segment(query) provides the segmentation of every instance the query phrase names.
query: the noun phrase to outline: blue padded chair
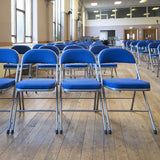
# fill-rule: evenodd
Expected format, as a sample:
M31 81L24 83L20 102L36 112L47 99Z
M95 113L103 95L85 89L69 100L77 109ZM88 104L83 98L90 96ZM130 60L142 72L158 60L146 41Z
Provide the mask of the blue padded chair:
M123 40L122 43L122 45L123 43L122 48L126 49L126 44L127 40Z
M82 49L84 48L78 45L69 45L67 46L62 50L65 51L69 49Z
M157 73L157 77L159 77L159 70L160 58L160 43L157 48L158 53L159 57L158 60Z
M119 78L103 79L101 72L100 73L101 77L101 81L102 85L103 95L105 107L107 120L107 126L110 134L111 132L111 131L109 123L109 119L107 111L107 107L105 93L105 88L107 88L114 91L132 91L134 92L131 106L130 111L133 111L134 102L136 93L138 91L142 91L143 93L144 99L146 103L147 111L149 115L153 129L154 133L157 134L151 114L151 112L146 98L145 91L149 91L150 89L150 83L145 81L141 80L135 60L132 54L128 51L124 49L114 48L110 49L107 49L102 51L99 56L99 66L104 63L122 63L127 64L125 63L131 64L135 64L136 69L137 73L137 79L129 78ZM101 71L101 66L100 69Z
M151 65L152 72L154 72L154 66L158 64L157 61L157 60L159 56L159 54L157 54L157 48L160 43L152 42L150 44L149 42L148 49L149 53L148 62L148 67L147 67L149 70L149 65Z
M124 49L130 50L131 48L131 46L130 45L132 41L127 40L126 43L126 48Z
M52 71L51 76L52 77L54 77L53 72L55 70L56 66L55 64L37 64L36 67L36 78L38 78L38 70L48 70L48 73L50 69ZM38 49L49 49L53 51L53 53L54 51L57 56L58 58L59 56L59 50L56 46L50 45L45 45L47 46L42 46ZM47 76L48 78L49 76L49 72Z
M87 76L88 76L88 64L67 64L63 65L63 75L65 78L65 70L68 69L70 73L70 78L74 77L75 78L76 78L76 74L75 73L77 69L80 70L84 69L84 77ZM70 49L85 49L81 46L77 45L68 45L70 46L66 46L63 50L63 52ZM74 76L73 74L74 71Z
M47 45L51 46L49 45L55 45L55 43L48 43L45 45L49 46Z
M102 50L104 49L108 49L109 47L105 45L94 45L96 46L92 46L89 50L97 57ZM106 68L110 68L111 70L111 77L113 77L113 68L115 72L116 77L117 75L117 70L116 72L117 64L115 63L105 63L107 64L103 64L102 63L101 68L105 69Z
M140 66L140 58L142 58L142 57L146 60L147 60L149 52L148 49L148 45L149 43L145 41L139 41L137 44L137 62Z
M80 46L85 49L89 49L89 48L88 44L83 43L79 43L76 45Z
M84 79L86 78L80 79L62 79L62 77L60 77L60 107L59 105L60 117L59 121L60 127L60 133L62 133L62 115L61 115L64 110L62 110L62 99L63 101L62 93L62 89L66 92L92 92L99 93L100 97L101 108L102 116L104 131L106 134L106 128L102 102L101 95L101 83L98 81L99 79L97 71L97 65L95 65L96 73L96 79L88 79L90 78ZM61 57L60 66L60 71L62 72L63 65L67 64L71 64L80 63L95 64L96 62L94 55L89 51L87 50L81 50L75 49L77 50L68 50L64 52L63 53ZM77 110L80 111L87 111L85 110ZM76 98L79 99L79 97ZM64 74L59 74L62 75ZM77 111L76 109L75 111Z
M61 43L56 43L55 45L59 50L61 54L63 50L66 46L64 43L59 44Z
M31 48L34 49L38 49L42 46L45 46L45 44L36 44Z
M17 104L19 97L20 93L26 92L38 92L36 91L43 92L53 92L55 89L56 91L56 109L54 110L46 110L49 111L55 111L56 113L56 125L55 129L57 135L58 131L57 123L58 119L58 88L57 77L56 75L56 79L40 79L36 78L36 79L33 78L21 80L22 72L22 68L20 71L19 81L16 85L16 100L14 106L14 110L11 128L10 129L12 134L14 133L14 129L16 117L17 108ZM38 49L36 50L31 50L26 53L23 57L21 65L30 63L33 64L41 63L48 64L55 64L57 73L58 73L57 55L52 51L47 49ZM50 99L54 99L54 97L50 97ZM27 110L22 110L22 112L25 112ZM48 99L48 97L44 98L47 99ZM22 99L24 98L22 95ZM29 110L32 111L34 110ZM39 97L38 99L40 99ZM42 109L41 111L43 111Z
M13 64L17 66L16 73L16 74L15 78L0 78L0 92L8 90L12 88L13 88L12 102L10 110L9 120L8 123L7 134L9 134L9 132L8 132L11 125L12 116L13 110L13 106L15 94L15 86L17 82L18 77L19 65L19 58L18 54L15 50L9 49L0 49L0 63L6 63ZM8 98L1 97L0 99L6 99ZM8 99L10 99L9 97Z
M140 41L136 40L133 40L130 44L132 54L133 53L137 53L137 43Z
M16 45L11 48L18 52L18 54L22 55L26 53L27 51L31 49L29 46L23 45ZM11 77L10 70L16 70L17 68L17 64L4 64L3 66L5 70L4 77L6 77L7 71L8 69L9 73L9 77ZM31 77L31 65L29 64L25 64L23 67L23 69L29 69L29 73L28 76Z

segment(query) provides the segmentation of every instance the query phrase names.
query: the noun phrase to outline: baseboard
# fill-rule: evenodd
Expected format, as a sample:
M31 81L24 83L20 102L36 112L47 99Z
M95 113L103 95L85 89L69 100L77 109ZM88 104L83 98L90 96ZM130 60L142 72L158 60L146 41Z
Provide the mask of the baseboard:
M12 46L12 42L0 42L0 46Z

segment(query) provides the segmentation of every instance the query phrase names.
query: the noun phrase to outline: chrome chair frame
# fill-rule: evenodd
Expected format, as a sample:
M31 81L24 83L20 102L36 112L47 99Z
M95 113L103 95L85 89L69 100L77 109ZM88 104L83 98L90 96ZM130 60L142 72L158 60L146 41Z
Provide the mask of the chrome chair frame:
M119 88L118 86L116 87L109 87L112 86L117 83L116 82L115 79L109 79L111 80L107 83L110 83L110 85L108 84L109 85L104 84L103 75L102 77L101 68L101 64L104 63L108 62L113 63L126 63L135 64L135 67L137 75L137 79L130 79L136 81L135 84L139 85L138 84L137 82L140 82L141 80L137 65L133 56L129 51L122 49L116 49L118 48L106 50L108 52L105 52L105 49L99 56L99 64L100 76L102 87L104 104L105 106L105 110L107 119L107 123L108 131L111 135L111 132L109 118L108 114L109 110L107 108L107 105L105 93L105 88L107 88L113 91L131 91L135 92L133 94L132 100L131 107L129 112L133 111L134 102L135 100L135 96L137 91L141 91L143 92L143 96L146 104L147 110L147 111L149 115L153 130L154 134L157 134L157 131L154 125L153 119L151 113L149 105L147 101L146 94L145 96L145 91L149 91L150 90L150 86L145 88L140 87L138 88L132 86L132 88L130 87L126 88L128 87ZM126 78L122 79L119 80L123 81L123 83L127 84L128 79ZM123 57L119 57L118 54L122 54L123 53ZM112 56L117 56L115 57L112 60ZM114 111L118 111L120 110L115 110ZM120 78L116 78L117 80ZM145 81L141 81L143 82L145 82ZM119 99L118 96L117 99ZM109 111L113 111L113 110L111 110ZM124 110L125 112L127 111L125 110ZM120 53L121 51L122 53ZM123 111L122 109L121 111ZM145 110L144 112L146 112ZM128 56L125 56L126 55ZM148 85L148 82L147 83Z
M18 85L23 82L33 80L33 79L27 79L21 80L22 78L22 68L21 66L20 72L19 81L16 86L16 100L14 104L13 103L14 109L12 121L10 128L8 128L8 134L11 130L11 134L14 134L15 121L16 119L17 105L19 97L21 98L24 106L24 100L23 93L21 97L20 96L20 94L27 91L28 92L47 92L56 90L56 98L50 97L52 98L44 98L46 97L38 98L25 98L28 99L56 99L56 109L54 110L26 110L23 108L24 109L19 112L34 112L32 111L41 112L56 112L56 126L55 133L58 134L58 66L57 61L58 63L57 55L53 52L51 50L43 49L39 50L31 50L26 53L23 57L21 65L22 66L24 65L22 64L29 63L33 64L38 63L51 63L56 64L56 79L50 79L46 79L48 81L45 81L46 83L50 80L55 84L55 87L47 88L37 88L34 86L36 81L41 80L41 79L34 79L35 80L34 85L32 81L33 86L35 87L27 88L18 88ZM46 55L47 53L49 58L50 56L50 59L46 59ZM42 80L44 83L44 79L43 78ZM41 56L40 60L39 57L39 56ZM41 58L44 57L44 60ZM45 55L44 53L45 51ZM54 82L52 81L54 80Z
M97 89L78 89L74 88L70 89L63 88L62 84L65 79L62 80L62 76L63 74L61 73L63 70L63 65L67 64L76 63L87 63L89 64L94 62L95 64L96 62L96 60L94 56L91 52L87 50L82 50L85 52L84 55L83 59L81 57L83 53L78 53L79 50L78 49L76 50L68 50L63 53L61 57L60 65L60 99L59 110L60 114L59 123L60 134L64 133L63 132L62 127L62 112L68 111L85 112L102 112L102 119L103 123L104 133L107 134L106 126L105 121L103 106L102 102L101 93L101 86ZM62 100L67 98L63 98L62 95L62 88L64 92L94 92L98 94L99 94L99 98L101 106L101 110L62 110ZM76 55L76 53L79 54L81 54L81 56L78 55L78 58L74 60L73 58L66 60L67 59L63 57L67 55L69 57L73 56L71 55ZM97 81L99 85L100 84L99 79L97 68L97 65L95 65L96 75L96 83ZM86 58L84 58L85 57L85 53L90 54L92 60L90 60ZM68 98L71 99L79 99L79 97L77 98ZM69 79L72 80L81 80L79 79ZM94 99L94 104L96 100L96 96ZM90 98L83 98L86 99L92 99ZM93 80L92 78L91 80Z

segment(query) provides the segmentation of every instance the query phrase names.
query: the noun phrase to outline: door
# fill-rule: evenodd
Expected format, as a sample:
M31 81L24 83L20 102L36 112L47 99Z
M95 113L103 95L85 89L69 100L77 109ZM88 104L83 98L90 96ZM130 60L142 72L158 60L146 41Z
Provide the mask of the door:
M124 30L124 34L125 40L137 40L137 29L133 29L129 30Z
M156 29L143 29L143 40L156 40Z

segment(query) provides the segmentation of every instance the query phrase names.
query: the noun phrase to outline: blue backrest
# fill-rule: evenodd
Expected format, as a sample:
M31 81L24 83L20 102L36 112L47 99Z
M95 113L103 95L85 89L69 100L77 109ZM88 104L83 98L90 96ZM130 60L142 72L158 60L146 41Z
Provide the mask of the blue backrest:
M15 50L11 49L0 49L0 63L9 63L18 64L19 62L19 58L18 54Z
M157 49L157 48L159 44L160 43L151 42L153 43L149 43L148 48L152 48L153 50L153 48Z
M39 49L35 50L30 50L27 52L26 53L23 57L22 62L22 64L27 63L32 63L30 64L35 63L44 63L53 64L57 64L57 58L56 54L52 51L48 49Z
M34 49L39 49L39 47L44 46L46 45L44 44L36 44L31 48Z
M59 55L59 50L56 46L50 45L46 45L48 46L42 46L38 49L49 49L55 52L58 57Z
M64 44L55 44L56 47L61 51L67 46Z
M16 45L11 48L15 50L20 54L25 54L28 50L32 49L28 46L24 45Z
M64 51L61 57L61 64L74 63L95 63L96 61L94 56L90 51L82 49L72 49Z
M48 43L45 45L55 45L55 43Z
M128 51L124 49L118 48L108 48L110 49L105 49L100 52L99 57L99 63L135 63L135 60L132 54Z
M139 41L137 44L138 47L148 47L148 45L149 43L145 41Z
M158 51L160 51L160 43L157 48Z
M83 47L76 45L71 45L67 46L62 50L65 51L69 49L83 49Z
M93 53L97 55L98 54L104 49L109 48L108 46L104 45L94 45L96 46L92 46L89 50Z
M140 42L137 40L135 40L131 42L130 45L134 46L138 44L136 43Z
M89 45L84 43L80 43L76 44L78 45L84 48L84 49L88 49L89 47Z

